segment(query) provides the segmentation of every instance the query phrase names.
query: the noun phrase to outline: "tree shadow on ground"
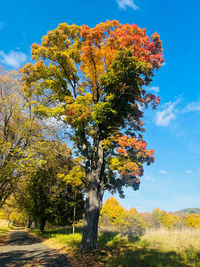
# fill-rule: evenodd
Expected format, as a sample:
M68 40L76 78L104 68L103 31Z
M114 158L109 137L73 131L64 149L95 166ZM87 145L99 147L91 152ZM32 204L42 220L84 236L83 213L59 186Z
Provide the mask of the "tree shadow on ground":
M134 236L128 237L127 237L128 239L127 240L123 239L119 236L120 234L120 232L115 232L103 231L98 237L98 243L100 247L103 247L111 241L113 242L115 246L121 246L123 244L127 243L127 241L131 242L132 243L137 241L140 239L137 237L132 237Z
M90 251L88 252L84 251L76 250L74 255L78 260L81 266L94 266L119 267L179 267L200 266L200 255L196 254L186 255L188 256L179 254L174 251L170 251L166 252L160 250L156 248L151 248L149 244L141 243L137 242L138 238L135 239L135 241L121 237L114 232L105 232L100 235L98 239L99 249L94 251Z
M183 258L175 252L162 252L158 250L152 249L147 249L135 248L131 249L125 248L123 250L122 246L120 249L115 249L114 252L112 251L110 256L108 256L106 265L111 267L115 267L119 266L124 267L135 267L133 266L142 267L175 267L187 267L192 265L185 264Z
M59 254L57 250L48 247L42 243L41 239L32 236L26 231L14 231L10 232L9 239L6 243L6 245L2 247L0 254L0 267L8 267L13 266L17 267L26 266L49 266L53 267L62 266L60 267L70 266L67 256L63 254Z
M18 246L30 245L38 243L41 243L41 240L38 238L31 236L30 235L28 232L24 231L15 231L17 232L13 232L11 233L11 237L6 243L6 245L13 246L15 246L20 245Z
M17 250L19 251L14 251L0 254L0 267L6 267L10 266L19 267L25 266L28 264L32 264L27 266L35 266L58 267L56 266L65 267L70 266L68 260L66 256L62 254L58 254L57 252L53 250L41 251L34 253L32 251L22 250Z
M66 228L54 229L45 229L45 230L44 234L41 234L42 236L47 237L52 237L53 235L60 234L72 234L73 232L73 231L72 227L64 227ZM83 227L76 227L75 229L75 233L82 233L83 229Z

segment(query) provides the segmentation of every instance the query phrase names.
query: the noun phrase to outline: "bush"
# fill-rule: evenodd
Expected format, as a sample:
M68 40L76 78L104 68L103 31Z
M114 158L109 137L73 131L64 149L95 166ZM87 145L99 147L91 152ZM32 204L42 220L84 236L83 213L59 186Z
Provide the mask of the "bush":
M141 236L145 233L146 225L144 221L137 211L136 213L132 213L129 211L124 211L122 215L117 218L115 224L117 228L122 235L125 235L132 238L136 238Z
M158 226L162 226L166 228L170 229L178 227L178 229L180 224L181 226L181 221L179 217L176 215L169 213L166 212L166 211L155 208L152 213L153 216Z

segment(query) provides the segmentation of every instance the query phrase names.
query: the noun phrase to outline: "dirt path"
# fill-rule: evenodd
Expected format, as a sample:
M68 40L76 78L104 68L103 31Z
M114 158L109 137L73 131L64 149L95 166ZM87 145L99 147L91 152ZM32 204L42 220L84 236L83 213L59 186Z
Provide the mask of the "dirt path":
M60 254L55 250L50 248L43 244L41 240L35 237L31 236L28 232L23 230L24 231L14 231L10 232L9 240L7 242L4 246L0 247L0 267L8 267L37 266L37 267L41 266L58 267L56 266L66 267L70 266L67 258L64 254Z

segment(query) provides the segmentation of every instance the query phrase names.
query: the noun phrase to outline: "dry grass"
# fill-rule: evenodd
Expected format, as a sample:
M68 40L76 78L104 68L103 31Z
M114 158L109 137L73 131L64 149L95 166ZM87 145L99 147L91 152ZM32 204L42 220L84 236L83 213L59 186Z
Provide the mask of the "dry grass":
M158 228L160 229L152 230L147 230L146 234L141 238L141 241L145 242L151 245L155 248L158 248L164 251L174 251L178 253L181 253L188 250L198 250L200 253L200 230L194 229L184 228L186 229L173 229L169 230L164 228Z
M198 230L187 229L179 230L169 230L161 228L156 230L147 230L146 234L138 240L130 240L112 231L108 232L101 232L98 242L100 250L89 253L82 251L78 249L81 239L81 231L72 236L71 229L68 228L64 229L49 229L41 237L48 239L47 244L58 249L62 249L62 253L67 253L72 267L103 267L101 266L110 267L134 267L132 266L143 267L147 266L150 267L200 267L200 231Z

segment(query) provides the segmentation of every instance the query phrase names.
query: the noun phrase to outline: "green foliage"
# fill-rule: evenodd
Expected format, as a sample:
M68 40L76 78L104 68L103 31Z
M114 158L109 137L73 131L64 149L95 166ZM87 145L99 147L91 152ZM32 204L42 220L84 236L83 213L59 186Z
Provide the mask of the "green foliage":
M9 225L9 228L13 230L15 229L15 226L11 225Z
M107 199L102 208L100 218L100 229L111 229L118 232L124 236L128 236L131 238L135 238L141 236L144 232L147 226L142 216L138 213L136 209L133 208L129 210L124 209L117 200L113 197Z
M162 210L160 210L157 208L155 208L152 213L152 214L154 217L156 221L159 226L163 226L167 228L172 228L176 227L176 226L180 221L179 217L176 215L169 213L166 212Z
M99 149L103 149L104 165L101 180L105 184L105 188L113 192L118 191L122 197L124 186L132 186L135 190L139 188L139 178L143 173L143 164L149 164L154 161L153 150L147 150L145 145L138 146L125 146L128 152L125 156L115 151L121 147L119 137L127 136L135 141L137 132L139 132L138 141L142 142L143 124L141 120L143 116L140 106L146 108L150 103L154 109L159 102L159 98L142 90L142 85L149 85L155 69L159 69L164 61L162 57L162 43L156 33L149 38L144 30L135 25L121 24L114 20L101 23L92 29L84 25L80 26L63 23L43 37L40 44L32 44L32 57L35 62L26 64L21 70L23 90L28 95L34 98L34 111L42 117L47 116L59 117L65 115L65 121L70 125L69 132L70 137L74 144L74 150L82 159L82 163L87 174L92 170L97 169L99 162Z
M143 219L139 213L125 210L124 211L117 219L116 222L116 226L122 236L126 236L126 235L130 238L136 238L143 235L145 231L146 227L145 221Z
M40 156L44 162L35 172L28 175L23 183L18 186L18 193L16 197L20 207L25 211L28 217L41 223L42 221L46 222L47 220L52 223L59 225L64 225L72 223L74 206L76 206L77 212L76 220L82 219L84 201L83 200L83 182L80 178L82 173L80 167L76 166L76 162L72 161L70 157L70 149L64 144L58 142L50 141L40 148ZM79 168L78 180L74 179L74 181L66 181L66 176L71 174L75 167ZM53 153L49 153L49 151L54 151ZM74 185L75 181L77 185Z
M13 192L17 183L21 178L24 172L34 172L35 166L39 166L42 162L40 158L36 156L37 151L43 142L43 134L45 134L44 128L42 133L42 128L33 112L33 108L31 104L31 99L23 95L20 89L19 75L15 73L11 73L3 71L0 71L0 126L0 177L0 207L4 204L6 200Z
M7 233L8 233L9 229L8 227L4 227L0 226L0 242L2 238L3 239Z
M200 208L186 208L188 209L183 209L175 212L175 213L182 214L200 214Z

